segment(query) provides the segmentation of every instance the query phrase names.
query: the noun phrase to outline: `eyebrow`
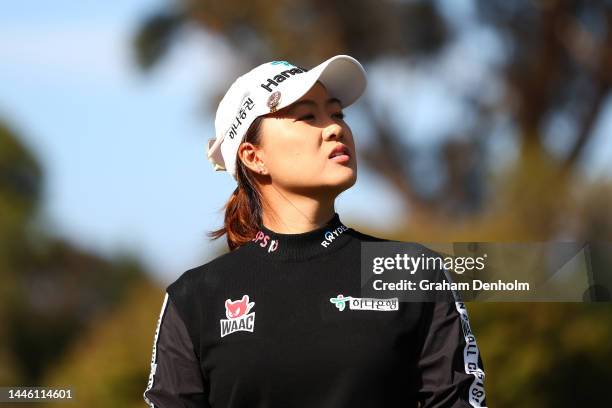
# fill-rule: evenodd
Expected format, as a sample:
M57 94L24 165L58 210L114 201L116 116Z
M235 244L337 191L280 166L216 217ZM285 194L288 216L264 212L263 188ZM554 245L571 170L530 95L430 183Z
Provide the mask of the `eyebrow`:
M292 104L291 108L287 111L292 111L300 105L303 105L316 106L315 102L311 100L301 100ZM341 102L338 98L332 97L333 98L329 98L326 102L326 105L328 105L335 102L339 104L342 108L342 104Z

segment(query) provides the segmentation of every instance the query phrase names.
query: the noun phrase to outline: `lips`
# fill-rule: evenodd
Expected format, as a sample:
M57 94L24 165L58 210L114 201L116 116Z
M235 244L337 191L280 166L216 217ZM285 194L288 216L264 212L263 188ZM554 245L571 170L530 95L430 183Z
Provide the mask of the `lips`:
M344 145L339 144L332 151L328 157L329 158L331 158L342 155L346 155L350 157L350 152L348 148Z

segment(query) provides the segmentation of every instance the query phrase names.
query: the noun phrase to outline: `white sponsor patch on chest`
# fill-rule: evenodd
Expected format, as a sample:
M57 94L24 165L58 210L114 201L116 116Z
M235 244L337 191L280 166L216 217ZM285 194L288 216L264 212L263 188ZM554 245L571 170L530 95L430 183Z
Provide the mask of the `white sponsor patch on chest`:
M399 309L399 302L398 298L388 298L384 299L370 298L362 298L347 296L340 294L335 297L330 298L330 302L336 306L341 311L343 311L348 303L350 310L362 310L385 311L394 311Z

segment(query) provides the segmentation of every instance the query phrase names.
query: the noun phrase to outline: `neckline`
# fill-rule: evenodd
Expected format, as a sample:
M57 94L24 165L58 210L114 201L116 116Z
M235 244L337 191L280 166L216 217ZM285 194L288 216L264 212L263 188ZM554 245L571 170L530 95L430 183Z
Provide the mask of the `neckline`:
M337 212L323 226L306 232L289 234L285 233L279 233L268 228L261 224L253 239L242 246L246 252L274 261L304 261L326 255L339 249L350 241L350 234L346 233L351 229L343 224Z

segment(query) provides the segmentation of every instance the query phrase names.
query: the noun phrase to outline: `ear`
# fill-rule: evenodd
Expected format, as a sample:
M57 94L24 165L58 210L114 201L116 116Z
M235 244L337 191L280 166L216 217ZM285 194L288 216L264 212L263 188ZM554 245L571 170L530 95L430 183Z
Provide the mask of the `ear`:
M264 167L264 151L260 146L256 146L251 143L247 142L243 142L239 147L237 152L238 158L245 166L257 174L261 168Z

